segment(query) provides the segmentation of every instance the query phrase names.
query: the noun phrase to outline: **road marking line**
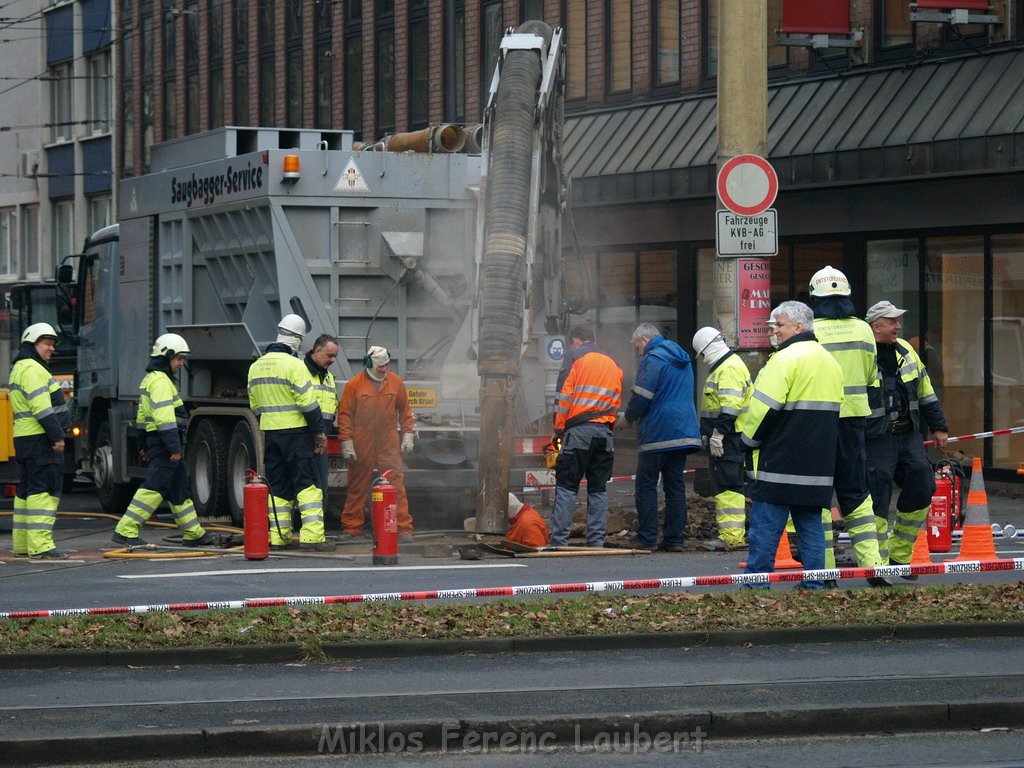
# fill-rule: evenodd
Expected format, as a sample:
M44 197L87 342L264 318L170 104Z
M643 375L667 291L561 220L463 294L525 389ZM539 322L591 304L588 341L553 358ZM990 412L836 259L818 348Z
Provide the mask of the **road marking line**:
M180 572L156 574L128 574L115 576L121 579L190 578L206 576L244 575L276 573L309 573L374 571L378 573L400 571L427 570L461 570L507 568L524 568L528 565L521 563L500 564L452 565L424 566L400 566L352 567L266 568Z

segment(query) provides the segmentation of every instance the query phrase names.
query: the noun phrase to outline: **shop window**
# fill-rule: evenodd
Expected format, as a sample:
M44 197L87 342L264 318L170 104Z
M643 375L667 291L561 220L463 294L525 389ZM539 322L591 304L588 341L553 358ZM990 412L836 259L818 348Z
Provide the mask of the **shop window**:
M656 59L654 63L655 86L677 84L680 79L680 15L679 0L658 0L655 15L656 28L654 52Z
M675 250L640 251L638 272L639 288L639 302L637 322L653 322L665 337L679 342L678 333L677 255Z
M991 239L992 267L992 302L993 310L991 346L992 394L993 423L989 426L995 429L1006 428L1024 423L1024 234L995 235ZM991 442L992 465L999 468L1016 469L1024 457L1024 435L1010 435L993 438Z
M974 433L984 427L984 374L986 362L984 355L985 302L983 240L979 237L928 238L925 245L924 278L926 314L922 328L923 337L916 340L948 420L951 434Z
M919 287L919 241L915 239L894 239L890 240L867 241L866 246L866 265L867 271L865 300L866 308L881 300L888 300L898 307L907 309L908 313L902 321L902 336L909 339L918 335L921 324L921 313Z
M586 49L587 45L586 22L586 0L565 0L565 9L564 13L567 53L567 75L566 98L571 99L583 99L586 95Z
M632 3L628 0L607 0L605 7L606 73L606 90L609 95L629 93L632 89Z

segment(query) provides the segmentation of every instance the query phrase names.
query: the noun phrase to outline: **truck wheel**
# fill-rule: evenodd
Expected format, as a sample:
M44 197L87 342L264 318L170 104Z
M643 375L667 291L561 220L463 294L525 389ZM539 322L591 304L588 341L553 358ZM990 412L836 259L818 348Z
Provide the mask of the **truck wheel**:
M134 493L134 484L115 482L114 459L112 445L112 432L109 422L105 421L97 428L93 444L92 455L93 480L96 488L97 496L103 508L107 513L120 515L124 512Z
M205 419L199 423L193 434L187 440L187 452L189 475L193 492L192 497L197 513L200 517L214 517L227 507L227 437L225 427L216 421Z
M244 526L244 500L243 492L246 470L251 469L258 471L255 441L251 427L247 421L243 420L237 423L232 434L228 451L228 503L233 523L238 526Z

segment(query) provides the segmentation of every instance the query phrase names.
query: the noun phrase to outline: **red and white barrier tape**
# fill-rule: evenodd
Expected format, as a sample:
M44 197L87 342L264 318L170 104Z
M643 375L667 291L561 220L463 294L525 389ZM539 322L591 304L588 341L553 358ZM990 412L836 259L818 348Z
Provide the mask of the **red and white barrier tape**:
M947 444L950 443L975 439L986 439L992 437L1012 434L1016 434L1024 432L1024 426L1011 428L950 437L947 440ZM923 445L930 446L935 444L936 440L926 440Z
M0 612L0 619L51 618L90 615L106 615L196 611L220 609L244 609L287 606L292 607L381 602L404 602L451 599L507 597L529 595L609 592L738 585L759 585L817 580L859 579L875 576L891 577L911 575L934 575L1010 571L1024 571L1024 558L986 561L948 561L934 564L883 566L872 568L848 568L749 574L736 574L536 585L474 588L329 596L260 598L228 601L193 602L112 607Z

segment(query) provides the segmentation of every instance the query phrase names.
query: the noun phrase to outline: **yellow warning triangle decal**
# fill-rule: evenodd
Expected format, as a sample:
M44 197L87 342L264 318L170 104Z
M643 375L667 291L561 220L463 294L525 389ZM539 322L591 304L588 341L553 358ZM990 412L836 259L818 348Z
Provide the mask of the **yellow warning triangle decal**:
M334 187L334 192L368 192L369 188L365 181L361 172L353 159L350 159Z

